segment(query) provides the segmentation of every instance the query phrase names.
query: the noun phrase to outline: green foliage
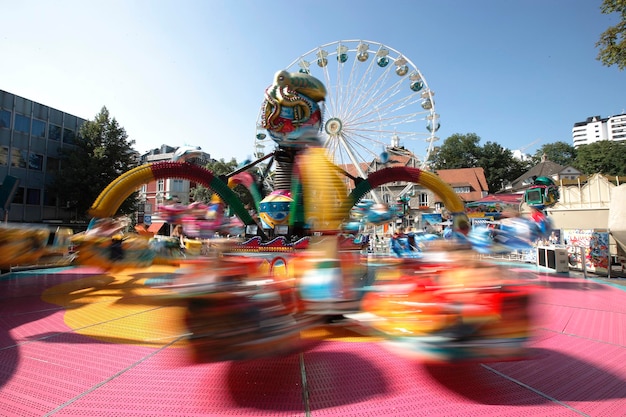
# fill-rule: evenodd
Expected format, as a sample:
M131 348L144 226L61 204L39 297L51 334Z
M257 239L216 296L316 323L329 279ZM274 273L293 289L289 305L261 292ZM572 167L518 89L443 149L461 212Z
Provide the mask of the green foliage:
M622 176L626 174L626 142L620 142L604 140L581 146L577 149L576 166L583 174L590 175L598 173L610 176Z
M450 169L475 167L480 155L480 146L479 148L480 137L473 133L467 134L453 134L445 140L441 147L436 147L431 157L432 164L431 165L434 170L443 169Z
M595 45L600 49L597 58L604 65L609 67L616 64L620 70L626 69L626 0L604 0L600 8L603 14L607 14L618 13L620 20L616 25L610 27L600 35L600 39Z
M213 160L205 165L205 168L212 172L217 177L226 183L228 182L227 176L238 168L239 164L234 157L227 163L223 158L219 160ZM214 193L213 191L201 185L197 185L194 189L190 190L190 197L195 201L209 203ZM243 185L239 184L233 190L238 196L245 206L253 202L248 190Z
M50 187L51 191L57 194L61 206L65 207L65 202L69 202L69 207L75 210L78 218L84 219L88 218L88 210L102 191L115 179L125 172L137 166L136 152L132 148L135 142L128 139L126 132L110 114L104 106L94 120L85 122L81 127L73 146L61 148L61 168ZM130 214L136 210L137 202L136 194L132 194L119 208L119 214Z
M530 168L526 163L515 158L511 151L494 142L487 142L483 147L479 145L480 137L473 133L468 134L454 134L446 139L441 147L434 149L432 160L432 168L436 170L443 169L474 168L479 167L483 168L490 192L500 191L503 182L512 181L521 175Z
M547 160L551 161L563 166L573 166L575 163L577 152L576 148L570 144L562 141L558 141L553 143L545 144L533 155L532 159L533 165L540 163L544 154L545 154Z
M498 191L502 188L503 182L511 181L517 178L529 169L528 165L522 161L514 157L512 151L503 147L497 143L491 142L486 142L484 146L480 149L480 156L476 165L483 168L490 192L494 192Z

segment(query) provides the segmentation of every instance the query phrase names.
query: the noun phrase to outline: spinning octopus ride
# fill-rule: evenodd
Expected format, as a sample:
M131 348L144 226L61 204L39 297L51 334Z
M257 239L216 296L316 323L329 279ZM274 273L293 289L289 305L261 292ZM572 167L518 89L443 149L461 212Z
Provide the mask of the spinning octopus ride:
M459 235L465 235L469 224L463 204L451 188L434 174L417 168L399 167L385 168L355 181L355 187L349 194L345 184L344 174L330 158L318 135L323 119L320 104L327 94L324 85L308 73L279 71L266 92L262 123L278 144L274 159L284 165L277 170L276 189L258 204L261 226L246 209L229 186L230 180L254 164L239 170L224 181L209 171L184 161L163 162L143 165L123 174L106 187L91 207L94 227L76 238L79 262L110 268L147 265L151 263L149 237L123 232L121 223L112 218L123 201L140 185L155 179L168 178L188 179L212 189L244 226L254 226L268 234L243 241L231 239L214 240L211 253L191 259L179 259L180 269L173 274L171 281L160 285L168 296L183 299L187 305L185 319L193 358L199 362L247 359L307 350L299 335L302 330L338 316L386 340L388 348L423 360L444 362L521 358L532 330L529 313L535 289L514 273L475 258L470 245L464 240L433 244L431 253L415 259L377 258L376 265L371 264L363 247L342 232L342 227L352 209L370 191L388 182L403 181L420 184L436 193L453 216L453 227ZM262 266L267 254L274 260L280 258L286 265L286 273L278 274ZM307 244L285 243L278 226L288 226L287 236L296 237ZM227 222L204 222L217 229ZM265 242L250 250L250 241ZM188 208L198 220L198 207ZM272 244L281 238L284 243Z

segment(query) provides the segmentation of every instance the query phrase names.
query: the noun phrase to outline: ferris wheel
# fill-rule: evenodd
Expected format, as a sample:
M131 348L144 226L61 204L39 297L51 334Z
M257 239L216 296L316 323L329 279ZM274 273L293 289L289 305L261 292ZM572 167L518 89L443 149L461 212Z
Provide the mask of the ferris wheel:
M301 72L310 74L323 82L327 89L321 134L324 144L335 163L341 167L348 167L359 176L366 177L367 167L375 161L381 166L388 162L392 163L395 155L404 155L413 159L412 166L426 169L439 127L439 117L435 110L434 92L429 87L424 76L414 64L402 53L386 45L366 40L341 40L319 46L298 57L285 68L289 72ZM257 119L257 133L255 141L255 148L260 155L271 142Z

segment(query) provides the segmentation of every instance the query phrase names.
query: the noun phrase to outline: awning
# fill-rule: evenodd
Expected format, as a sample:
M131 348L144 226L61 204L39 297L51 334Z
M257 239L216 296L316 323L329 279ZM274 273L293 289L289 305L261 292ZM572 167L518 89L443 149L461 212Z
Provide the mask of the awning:
M491 203L508 204L515 205L519 205L523 199L523 193L516 193L514 194L492 194L488 195L481 199L467 204L470 205L477 205Z
M159 231L166 222L162 221L153 221L151 225L149 226L147 230L151 233L155 235L158 234Z

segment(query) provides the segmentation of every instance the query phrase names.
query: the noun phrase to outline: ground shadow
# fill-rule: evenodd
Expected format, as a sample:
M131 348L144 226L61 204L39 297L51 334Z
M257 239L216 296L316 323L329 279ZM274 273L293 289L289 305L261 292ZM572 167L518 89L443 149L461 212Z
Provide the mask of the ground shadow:
M19 348L16 344L16 341L12 338L7 329L4 328L0 330L0 342L4 347L0 349L0 388L6 384L17 370L20 362L20 355Z
M534 403L550 403L552 398L563 402L571 401L590 402L604 400L611 398L626 398L626 381L619 376L580 359L557 351L539 348L532 348L527 359L514 362L456 365L422 365L432 378L443 387L476 403L492 405L520 405L520 390L528 393L527 398ZM544 375L553 375L559 378L568 389L560 389L551 381L546 380ZM602 386L590 384L590 381L602 381ZM510 389L512 383L518 385L518 389Z
M578 280L574 281L572 280L563 281L551 279L549 280L543 280L537 284L545 288L554 289L572 290L577 291L587 291L591 290L596 291L602 290L603 291L609 290L608 286L597 283L590 280Z
M272 411L295 411L302 412L305 408L305 398L311 410L321 409L366 401L370 398L387 392L388 386L383 373L372 364L358 355L345 352L310 352L281 358L272 358L250 361L233 362L228 371L228 386L230 395L236 404L241 407ZM358 370L358 374L351 374L348 369ZM363 373L369 375L367 379L362 378ZM333 392L326 396L325 392ZM359 384L353 383L358 379ZM304 362L299 362L302 357Z

